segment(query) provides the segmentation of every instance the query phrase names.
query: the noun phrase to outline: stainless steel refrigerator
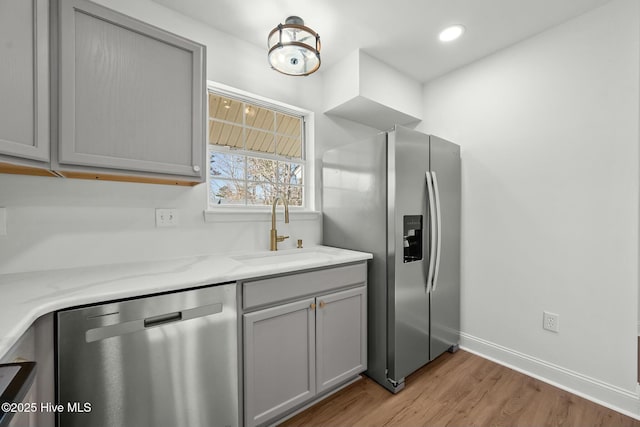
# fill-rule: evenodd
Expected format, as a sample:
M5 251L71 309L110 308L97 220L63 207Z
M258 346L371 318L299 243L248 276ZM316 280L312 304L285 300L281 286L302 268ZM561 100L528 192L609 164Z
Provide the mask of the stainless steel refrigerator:
M392 131L382 133L371 139L346 145L327 151L323 157L323 244L373 253L368 270L368 370L366 374L394 393L404 388L405 377L445 352L457 350L460 324L460 146L436 137L397 126Z

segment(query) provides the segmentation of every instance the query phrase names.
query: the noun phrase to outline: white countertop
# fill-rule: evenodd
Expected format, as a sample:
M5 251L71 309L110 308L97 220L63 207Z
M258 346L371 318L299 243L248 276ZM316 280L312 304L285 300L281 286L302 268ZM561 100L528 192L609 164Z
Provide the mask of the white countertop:
M0 275L0 359L4 356L38 317L54 311L75 306L187 288L254 278L308 269L361 261L372 258L371 254L323 246L261 253L238 253L226 255L212 255L139 263L115 264L102 266Z

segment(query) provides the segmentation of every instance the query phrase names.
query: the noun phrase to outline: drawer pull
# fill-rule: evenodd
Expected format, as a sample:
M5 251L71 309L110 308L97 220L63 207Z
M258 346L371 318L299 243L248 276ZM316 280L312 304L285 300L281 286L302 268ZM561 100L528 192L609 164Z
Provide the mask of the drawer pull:
M315 311L316 305L315 303L311 303L310 308L313 312L314 309Z
M325 307L326 303L325 302L321 300L319 304L319 306L321 309Z

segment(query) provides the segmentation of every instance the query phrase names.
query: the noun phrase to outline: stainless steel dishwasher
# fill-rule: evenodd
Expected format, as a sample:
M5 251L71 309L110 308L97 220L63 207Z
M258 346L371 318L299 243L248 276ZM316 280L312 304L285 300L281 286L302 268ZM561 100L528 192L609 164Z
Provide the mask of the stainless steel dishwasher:
M58 427L102 427L187 426L191 427L234 426L239 425L236 289L236 284L232 283L66 310L57 312L57 403L62 406L58 418Z

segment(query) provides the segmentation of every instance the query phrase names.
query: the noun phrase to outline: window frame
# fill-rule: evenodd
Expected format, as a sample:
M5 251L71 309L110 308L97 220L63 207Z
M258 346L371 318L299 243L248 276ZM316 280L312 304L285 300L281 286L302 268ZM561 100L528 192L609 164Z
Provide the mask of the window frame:
M271 206L267 205L223 205L211 204L210 194L211 176L208 166L212 152L233 153L243 156L255 157L281 161L288 160L294 163L301 163L304 169L302 189L303 193L303 206L289 206L291 212L315 212L314 157L314 112L257 95L213 81L207 81L206 108L207 112L206 151L207 166L206 177L206 205L205 214L220 213L248 214L270 212ZM298 159L267 153L263 153L242 149L232 149L222 146L217 147L209 142L209 124L211 119L209 115L209 93L216 94L236 100L272 110L281 113L302 118L301 136L302 140L302 157Z

